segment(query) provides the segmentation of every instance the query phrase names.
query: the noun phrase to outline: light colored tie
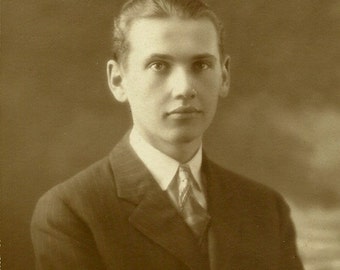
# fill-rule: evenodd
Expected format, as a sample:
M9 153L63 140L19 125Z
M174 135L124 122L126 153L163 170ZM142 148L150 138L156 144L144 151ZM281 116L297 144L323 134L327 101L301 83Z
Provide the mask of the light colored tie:
M193 191L194 185L197 185L197 188L199 188L197 183L193 182L195 181L188 165L180 165L178 172L177 184L178 188L178 204L180 212L185 221L200 240L203 239L204 235L210 221L210 217L205 209L199 204L195 198Z

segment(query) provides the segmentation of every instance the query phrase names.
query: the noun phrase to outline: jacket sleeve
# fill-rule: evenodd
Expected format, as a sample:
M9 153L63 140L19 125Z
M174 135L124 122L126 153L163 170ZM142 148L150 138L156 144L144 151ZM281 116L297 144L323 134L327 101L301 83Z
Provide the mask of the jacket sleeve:
M280 235L281 239L281 244L280 265L280 269L285 270L285 269L298 270L303 270L304 268L300 259L296 245L296 235L294 225L290 216L290 209L282 197L279 201L278 206L281 219Z
M36 260L36 269L44 270L61 269L66 270L70 269L75 270L81 269L84 270L89 269L93 270L98 269L105 269L97 250L96 245L89 227L81 220L75 211L68 206L52 189L42 197L38 202L34 212L31 224L31 234Z

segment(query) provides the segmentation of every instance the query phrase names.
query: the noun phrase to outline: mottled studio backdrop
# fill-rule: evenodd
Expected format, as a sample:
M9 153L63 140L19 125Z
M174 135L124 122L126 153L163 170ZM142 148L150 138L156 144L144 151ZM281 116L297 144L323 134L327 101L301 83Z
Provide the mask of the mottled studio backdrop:
M331 270L340 269L340 60L340 0L289 0L285 1L251 0L211 1L212 6L216 8L227 26L226 46L232 60L232 86L229 98L222 101L215 121L205 138L207 150L214 159L228 168L271 186L283 193L291 206L299 237L299 247L307 270ZM108 153L130 124L127 108L113 101L106 84L106 62L110 55L110 25L121 1L87 0L3 0L1 10L1 103L2 201L1 246L2 269L33 269L33 254L29 233L29 225L34 205L41 194L54 185L66 179Z

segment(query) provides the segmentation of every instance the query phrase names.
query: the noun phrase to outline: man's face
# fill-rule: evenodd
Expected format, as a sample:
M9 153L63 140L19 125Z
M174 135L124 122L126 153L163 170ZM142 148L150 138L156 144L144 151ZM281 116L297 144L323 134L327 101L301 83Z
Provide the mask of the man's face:
M163 144L177 145L200 140L204 132L210 124L215 114L219 94L226 95L228 90L228 72L223 62L220 58L217 32L212 22L204 18L198 20L190 19L185 20L174 17L172 18L150 18L137 20L132 24L128 37L130 47L125 66L120 68L119 97L114 93L119 101L129 101L134 125L144 138L153 145L161 149Z

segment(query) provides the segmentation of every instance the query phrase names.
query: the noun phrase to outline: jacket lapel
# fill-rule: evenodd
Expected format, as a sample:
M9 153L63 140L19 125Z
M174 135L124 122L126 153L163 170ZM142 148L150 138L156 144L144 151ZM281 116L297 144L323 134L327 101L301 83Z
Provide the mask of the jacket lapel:
M134 210L129 217L129 222L138 230L150 239L174 255L191 269L205 269L207 262L200 254L200 250L196 239L190 229L180 216L175 208L171 203L166 192L162 191L147 169L134 152L129 143L127 134L113 151L110 156L110 160L114 174L118 197L126 200L136 205Z
M240 239L241 227L239 207L237 199L237 189L233 186L233 182L223 170L211 162L204 156L203 161L203 169L205 172L207 184L208 210L211 216L211 221L208 238L209 240L209 249L210 269L213 270L228 269L230 266L230 259L233 253L237 248Z

